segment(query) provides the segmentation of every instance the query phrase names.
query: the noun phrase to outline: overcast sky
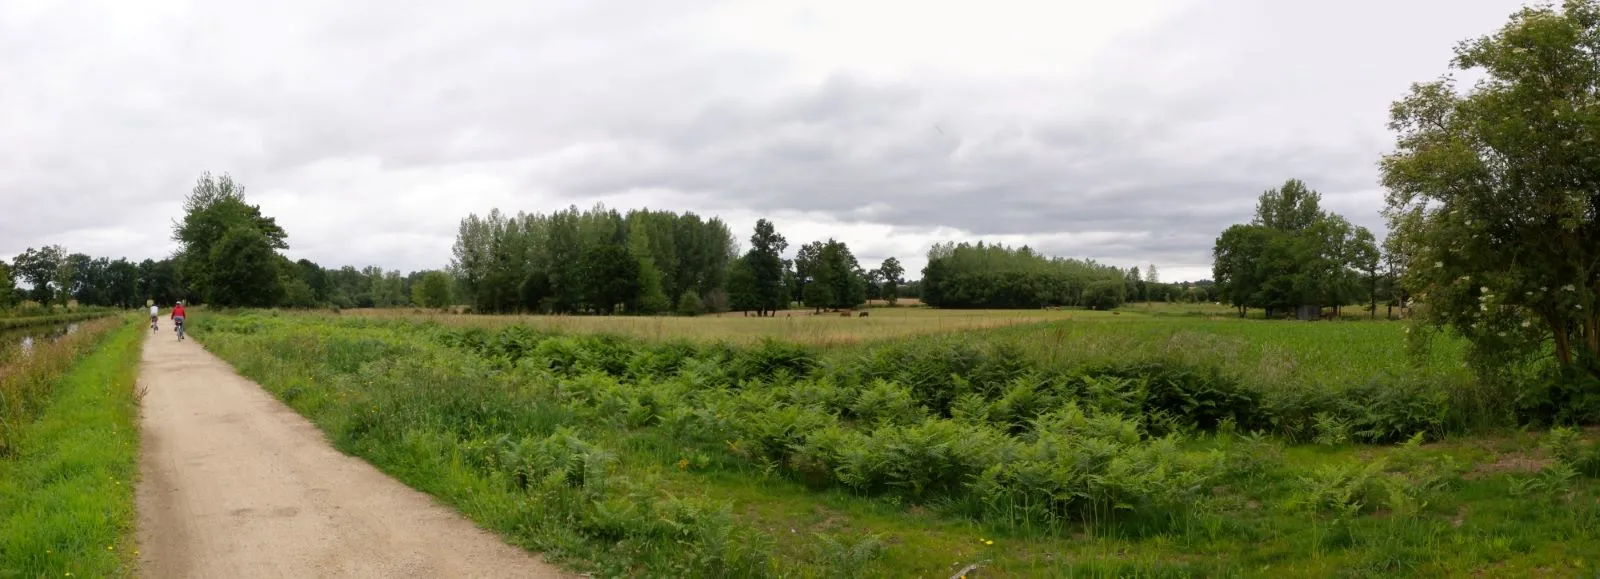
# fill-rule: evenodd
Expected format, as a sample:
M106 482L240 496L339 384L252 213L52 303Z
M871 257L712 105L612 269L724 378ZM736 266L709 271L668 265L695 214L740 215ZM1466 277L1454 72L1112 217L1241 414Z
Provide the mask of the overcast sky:
M1522 4L1511 0L1357 0L1313 3L1276 0L802 1L597 0L475 1L286 0L250 2L4 0L0 5L0 259L46 243L94 255L161 258L176 248L169 235L183 198L201 172L230 173L288 231L291 258L408 270L445 266L460 217L493 209L548 212L571 204L689 210L726 219L745 242L756 217L770 217L793 246L830 236L845 240L867 267L892 254L917 278L933 241L986 239L1125 266L1156 263L1167 281L1210 277L1210 246L1223 227L1249 219L1258 193L1296 176L1324 194L1324 205L1382 234L1376 160L1394 144L1385 126L1388 106L1413 83L1444 74L1455 42L1494 31Z

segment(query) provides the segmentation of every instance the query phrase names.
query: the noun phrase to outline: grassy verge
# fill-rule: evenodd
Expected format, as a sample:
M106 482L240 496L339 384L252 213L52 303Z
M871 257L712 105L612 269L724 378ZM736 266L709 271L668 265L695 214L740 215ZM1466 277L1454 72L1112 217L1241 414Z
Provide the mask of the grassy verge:
M1593 571L1600 540L1600 446L1576 430L1512 436L1449 427L1440 417L1455 411L1426 390L1384 389L1378 398L1348 400L1362 389L1311 397L1313 381L1288 398L1257 402L1251 385L1189 368L1185 357L1163 367L1164 344L1143 346L1128 366L1105 366L1097 356L1054 359L1001 345L1019 331L1044 344L1051 327L999 330L1000 337L968 334L960 341L921 340L821 355L784 343L742 347L681 342L649 343L594 336L554 336L530 330L481 331L444 326L296 316L209 316L192 329L203 344L320 426L339 448L452 505L487 528L573 569L609 576L947 577L969 564L982 565L974 577L1564 576ZM1053 348L1084 347L1166 323L1109 325ZM1338 356L1338 348L1303 336L1282 336L1286 347ZM1285 419L1310 421L1294 428L1315 445L1246 432L1284 430ZM1245 338L1287 330L1260 322L1260 328L1225 325ZM1360 363L1366 346L1354 346L1344 363Z
M134 561L134 478L137 473L138 439L135 388L142 335L139 324L120 319L111 334L61 378L51 399L38 419L21 426L14 456L0 460L0 577L105 577L129 575Z
M31 353L25 355L9 356L0 361L0 459L13 455L23 428L38 416L39 412L51 401L63 375L75 366L82 356L95 348L108 331L125 322L117 319L108 319L81 325L78 331L55 340L42 340L34 344Z

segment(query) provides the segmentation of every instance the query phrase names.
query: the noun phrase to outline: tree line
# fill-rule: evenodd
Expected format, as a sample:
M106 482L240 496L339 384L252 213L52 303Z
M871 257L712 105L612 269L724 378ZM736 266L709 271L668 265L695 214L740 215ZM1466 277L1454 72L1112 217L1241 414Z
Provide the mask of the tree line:
M1044 256L1027 247L1011 248L997 244L947 242L933 246L928 253L928 262L923 271L922 301L931 306L945 308L1031 308L1058 306L1079 306L1095 309L1112 309L1128 300L1127 273L1116 267L1083 260Z
M171 257L134 263L124 258L93 257L54 245L26 249L8 264L0 259L0 308L14 307L26 300L43 305L64 305L73 300L81 305L126 308L142 307L148 300L166 306L181 300L193 304L206 303L229 307L386 307L412 305L444 307L452 303L452 278L443 271L418 271L402 276L398 270L384 270L375 266L327 268L305 259L291 261L277 251L287 248L287 234L273 220L245 201L243 187L226 175L219 178L203 173L185 201L185 219L174 226L174 238L181 248Z

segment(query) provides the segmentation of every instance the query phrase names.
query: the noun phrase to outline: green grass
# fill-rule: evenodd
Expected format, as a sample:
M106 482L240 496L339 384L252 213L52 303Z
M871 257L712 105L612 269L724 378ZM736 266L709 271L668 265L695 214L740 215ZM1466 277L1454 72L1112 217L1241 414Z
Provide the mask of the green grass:
M1401 324L1273 322L1122 314L821 350L776 343L743 345L548 334L539 330L330 316L248 314L204 317L192 329L197 340L318 424L338 447L455 507L485 526L572 569L608 576L946 577L969 563L982 565L974 577L1567 576L1594 572L1600 540L1600 447L1586 436L1554 453L1540 447L1555 436L1484 427L1483 409L1464 403L1476 391L1445 345L1414 361L1390 352L1404 343Z
M133 490L137 473L138 436L134 390L142 335L139 325L125 320L99 346L65 375L39 419L22 427L17 455L0 461L0 577L106 577L130 575L135 559Z

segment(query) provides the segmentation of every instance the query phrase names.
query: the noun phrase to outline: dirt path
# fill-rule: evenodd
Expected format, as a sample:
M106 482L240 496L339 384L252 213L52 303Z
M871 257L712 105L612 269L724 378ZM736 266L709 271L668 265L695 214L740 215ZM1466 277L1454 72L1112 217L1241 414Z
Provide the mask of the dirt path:
M508 545L427 496L388 477L365 462L333 450L317 428L191 340L179 343L164 322L161 333L149 337L143 348L140 384L149 390L143 401L141 479L137 494L141 577L562 577L566 575L527 552Z

